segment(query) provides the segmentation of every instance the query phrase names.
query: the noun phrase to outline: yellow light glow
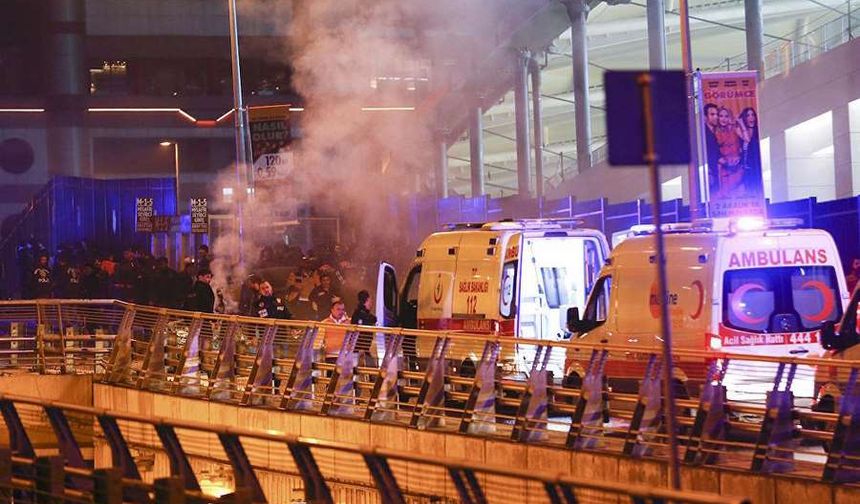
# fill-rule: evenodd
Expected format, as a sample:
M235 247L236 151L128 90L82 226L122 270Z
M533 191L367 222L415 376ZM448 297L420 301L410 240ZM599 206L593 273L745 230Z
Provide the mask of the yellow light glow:
M235 109L233 108L232 108L226 112L216 119L216 123L219 122L220 122L228 117L233 113Z
M171 146L172 144L172 142L168 141L161 141L159 144L159 145L164 147Z
M150 113L160 112L162 113L167 112L178 113L187 119L192 122L196 122L198 120L180 108L154 108L120 107L118 108L89 108L88 111L98 113L110 112L119 113L137 112Z

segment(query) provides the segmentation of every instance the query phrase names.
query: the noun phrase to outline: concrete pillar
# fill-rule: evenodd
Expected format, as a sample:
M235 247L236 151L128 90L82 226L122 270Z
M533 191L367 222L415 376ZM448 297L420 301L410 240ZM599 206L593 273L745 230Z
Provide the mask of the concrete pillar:
M446 140L441 136L437 141L436 180L436 192L438 198L448 198L448 159L447 155L448 145Z
M664 0L647 0L647 19L649 63L651 70L662 70L666 68L666 38L665 33Z
M544 182L543 167L543 137L541 89L541 69L534 57L529 59L529 70L531 75L532 89L532 103L534 138L535 172L536 187L536 197L539 201L543 196Z
M761 79L763 76L763 31L762 0L745 0L745 25L746 35L747 65L749 70L754 70L758 72Z
M770 136L770 155L772 194L772 201L777 202L788 200L788 175L786 153L786 140L784 131L780 131Z
M85 59L85 0L53 0L48 2L47 79L47 154L49 173L77 176L92 176L89 138L86 122L86 100L89 90L89 85Z
M472 198L485 195L485 172L483 156L484 152L483 135L482 107L479 105L470 111L470 127L469 131L470 153L471 191Z
M531 177L530 160L529 106L528 101L528 62L529 56L526 51L517 52L514 64L514 93L517 161L517 181L518 194L523 197L530 197L531 193L530 182Z
M848 103L836 107L832 111L832 136L834 152L835 195L836 199L850 197L854 194L854 185L851 138L850 117Z
M587 39L586 23L588 10L588 6L585 0L564 0L571 23L572 33L573 89L575 114L577 165L579 173L591 168L591 135Z

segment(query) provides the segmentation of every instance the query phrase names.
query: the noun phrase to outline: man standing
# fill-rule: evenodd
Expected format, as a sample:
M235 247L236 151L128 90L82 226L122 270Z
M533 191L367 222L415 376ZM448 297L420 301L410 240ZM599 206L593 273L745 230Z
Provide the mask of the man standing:
M31 292L34 299L45 299L51 297L53 286L49 264L49 257L45 254L41 254L38 258L37 263L31 274Z
M322 273L320 276L320 284L313 289L309 295L309 299L315 312L317 313L317 317L328 317L332 308L332 298L339 296L332 290L332 279L330 273Z
M251 274L242 285L240 293L239 308L239 315L248 316L256 316L256 306L260 292L261 279L255 274Z
M326 326L324 336L326 356L327 360L336 359L341 348L346 334L346 330L337 329ZM340 325L348 324L350 319L347 317L344 303L342 299L336 297L330 300L330 311L328 317L322 320L322 323Z
M286 305L293 318L300 320L313 320L315 317L310 302L304 299L301 299L299 286L293 285L289 285L286 294Z
M256 315L262 318L291 319L291 314L281 298L275 297L271 284L267 281L260 282L260 295L256 305Z
M372 311L372 301L368 290L360 290L357 296L358 304L351 317L351 323L355 325L375 326L377 322L377 318ZM373 340L373 334L368 332L360 332L356 346L356 350L365 355L369 355Z
M186 301L186 310L195 311L206 313L214 313L215 295L210 284L213 276L210 270L206 269L200 269L197 273L196 280L192 288L191 293Z

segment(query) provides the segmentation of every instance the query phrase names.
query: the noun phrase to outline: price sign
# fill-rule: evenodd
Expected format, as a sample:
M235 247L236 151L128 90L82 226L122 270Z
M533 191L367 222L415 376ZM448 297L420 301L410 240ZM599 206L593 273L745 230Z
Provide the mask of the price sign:
M191 233L208 233L209 228L208 213L208 205L207 198L191 198Z
M136 199L136 221L135 230L138 232L153 232L153 224L152 220L153 216L153 207L154 203L153 198L142 197Z

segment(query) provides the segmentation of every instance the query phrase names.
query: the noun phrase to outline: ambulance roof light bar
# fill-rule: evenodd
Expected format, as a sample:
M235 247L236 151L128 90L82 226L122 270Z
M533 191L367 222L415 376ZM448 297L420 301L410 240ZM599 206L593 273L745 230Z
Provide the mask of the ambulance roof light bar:
M543 219L505 219L495 222L489 222L483 225L483 229L492 230L508 229L537 230L549 228L558 229L566 228L571 229L581 227L584 223L583 219L569 218L545 218Z
M803 219L795 218L788 218L766 219L756 216L743 216L732 218L717 218L698 220L693 223L706 224L711 231L726 232L733 234L740 232L761 231L765 231L771 229L788 229L800 227L804 225Z
M580 219L570 218L548 218L546 219L504 219L499 221L483 222L470 222L450 223L443 226L443 230L448 231L472 229L494 230L511 229L522 230L554 228L552 229L571 228L576 228L581 227L584 221Z

